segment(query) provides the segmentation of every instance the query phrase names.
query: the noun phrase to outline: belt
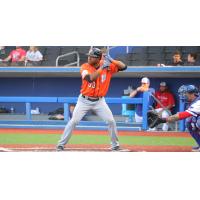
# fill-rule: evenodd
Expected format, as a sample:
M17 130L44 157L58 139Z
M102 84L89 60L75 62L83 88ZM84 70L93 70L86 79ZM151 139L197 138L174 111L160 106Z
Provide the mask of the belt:
M96 98L92 98L87 96L82 95L82 97L92 102L98 101L101 97Z

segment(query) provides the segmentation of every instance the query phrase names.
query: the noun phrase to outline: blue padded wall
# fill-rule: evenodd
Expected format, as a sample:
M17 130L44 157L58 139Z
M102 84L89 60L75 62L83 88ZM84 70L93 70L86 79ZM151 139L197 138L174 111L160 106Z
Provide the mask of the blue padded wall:
M80 91L81 82L81 78L0 78L0 96L53 96L57 97L62 96L78 96ZM109 97L119 97L123 95L123 90L127 88L130 85L136 87L138 87L140 83L140 79L136 78L113 78L111 82L110 88L107 95ZM165 81L168 83L171 90L175 95L176 99L178 99L177 92L178 88L183 84L195 84L199 87L199 80L190 78L179 79L167 78L166 79L162 78L151 78L151 86L158 90L160 81ZM39 106L42 112L47 113L59 107L62 107L62 104L46 104L33 104L33 108ZM25 112L25 106L21 104L10 104L0 103L0 106L4 106L9 108L13 105L17 112ZM121 105L110 105L111 108L114 114L121 114ZM177 105L179 104L177 100ZM174 110L177 111L177 108Z

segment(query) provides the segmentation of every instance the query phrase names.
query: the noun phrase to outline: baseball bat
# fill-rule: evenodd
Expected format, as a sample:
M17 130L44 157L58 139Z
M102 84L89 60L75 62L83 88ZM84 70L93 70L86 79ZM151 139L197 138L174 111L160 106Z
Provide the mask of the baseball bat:
M151 92L151 95L156 102L165 110L167 111L169 115L172 115L170 110L164 106L158 98L156 98ZM155 110L155 109L154 108L154 110Z

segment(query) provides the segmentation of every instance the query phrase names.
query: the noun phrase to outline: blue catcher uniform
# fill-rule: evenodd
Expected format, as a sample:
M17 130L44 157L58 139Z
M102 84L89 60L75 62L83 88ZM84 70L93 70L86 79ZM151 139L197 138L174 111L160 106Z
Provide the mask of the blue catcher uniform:
M193 93L197 96L190 104L186 111L192 115L191 117L186 118L186 126L191 136L194 138L200 148L200 97L198 93L198 89L193 85L184 85L180 87L178 93L179 91L179 95L182 99L186 99L187 102L187 99L185 94L188 92L189 93Z
M197 143L199 147L200 145L200 96L196 98L190 105L186 111L187 112L191 114L192 114L192 116L186 119L186 126L190 134L195 140Z

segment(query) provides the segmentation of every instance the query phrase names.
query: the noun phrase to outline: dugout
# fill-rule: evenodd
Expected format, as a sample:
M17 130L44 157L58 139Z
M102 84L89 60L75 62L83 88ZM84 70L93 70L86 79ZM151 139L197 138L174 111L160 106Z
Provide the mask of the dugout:
M0 67L0 85L1 97L6 96L14 96L18 97L22 96L41 97L45 96L54 97L63 97L67 96L76 97L79 95L81 82L79 68L75 67L64 67L60 68L56 67ZM116 74L111 81L110 88L106 97L121 97L125 88L129 86L137 87L140 83L140 79L145 76L149 77L151 81L151 87L158 89L161 81L167 82L176 99L176 105L174 112L178 112L178 98L177 89L183 84L193 84L199 87L200 67L193 67L189 66L179 67L131 67L130 65L126 71ZM41 112L46 114L51 111L60 107L62 104L39 103L33 104L33 108L39 107ZM0 103L0 106L4 106L9 109L9 108L14 107L16 113L24 113L24 106L18 103ZM114 115L121 115L122 107L118 105L110 105L112 111Z

